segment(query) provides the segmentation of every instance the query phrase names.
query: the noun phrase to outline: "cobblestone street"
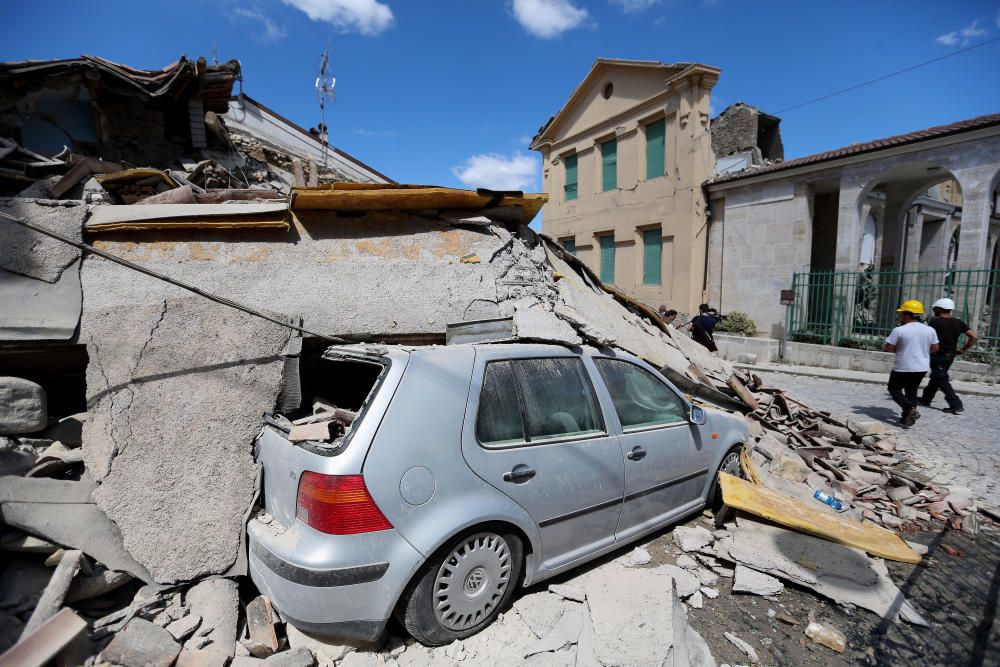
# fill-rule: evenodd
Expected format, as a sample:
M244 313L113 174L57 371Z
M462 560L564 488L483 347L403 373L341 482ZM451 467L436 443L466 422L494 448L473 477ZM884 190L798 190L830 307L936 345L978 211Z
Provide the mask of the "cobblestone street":
M996 397L977 396L962 396L966 412L958 417L941 411L947 406L940 393L931 407L919 407L921 418L913 428L906 430L898 428L899 408L891 399L885 387L867 383L833 380L780 373L761 373L762 378L769 384L787 389L792 396L813 407L841 414L879 420L891 425L894 430L904 430L906 443L915 464L924 468L936 483L969 487L976 496L992 507L1000 506L1000 402Z

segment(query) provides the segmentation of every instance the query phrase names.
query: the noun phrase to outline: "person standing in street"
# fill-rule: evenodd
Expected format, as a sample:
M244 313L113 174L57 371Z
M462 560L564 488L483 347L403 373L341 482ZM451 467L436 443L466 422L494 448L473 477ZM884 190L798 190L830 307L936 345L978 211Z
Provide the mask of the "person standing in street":
M930 356L930 378L919 401L923 406L929 406L938 390L942 392L948 405L944 412L959 415L965 410L962 401L950 384L949 370L957 355L962 355L977 343L978 338L976 333L962 320L951 315L956 305L951 298L941 298L932 305L934 316L928 323L936 332L939 342L939 350ZM957 343L963 334L966 338L964 346L959 350Z
M919 321L924 312L924 308L921 302L914 300L906 300L897 311L901 325L894 328L886 340L885 351L895 353L894 368L889 377L888 390L893 399L902 409L900 424L905 427L911 427L920 416L916 408L918 401L918 391L921 380L930 369L930 356L938 351L939 343L935 330Z

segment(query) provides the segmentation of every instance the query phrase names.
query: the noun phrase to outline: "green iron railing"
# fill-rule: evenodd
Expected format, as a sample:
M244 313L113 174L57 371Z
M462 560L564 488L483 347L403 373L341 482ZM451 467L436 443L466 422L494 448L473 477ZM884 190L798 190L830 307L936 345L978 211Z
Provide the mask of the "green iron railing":
M788 331L790 340L817 344L878 347L896 324L896 310L904 300L914 299L922 302L930 317L930 304L942 297L952 298L956 304L954 315L963 319L979 333L981 349L1000 350L1000 270L978 269L952 270L835 272L823 271L794 274L792 288L795 297L788 309Z

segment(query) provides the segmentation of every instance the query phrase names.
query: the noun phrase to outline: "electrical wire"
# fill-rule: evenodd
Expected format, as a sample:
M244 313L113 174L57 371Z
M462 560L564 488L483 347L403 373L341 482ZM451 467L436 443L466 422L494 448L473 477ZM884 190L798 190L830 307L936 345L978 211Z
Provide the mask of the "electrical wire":
M1000 41L1000 36L969 46L921 63L878 77L874 79L797 104L774 112L776 116L821 101L879 82L964 53Z

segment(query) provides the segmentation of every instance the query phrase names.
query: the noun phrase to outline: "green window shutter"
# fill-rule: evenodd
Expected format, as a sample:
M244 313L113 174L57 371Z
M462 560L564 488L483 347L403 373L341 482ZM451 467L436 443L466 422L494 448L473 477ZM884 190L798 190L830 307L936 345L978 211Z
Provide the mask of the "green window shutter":
M607 191L617 189L617 139L611 139L601 144L602 168L602 190Z
M575 239L571 238L567 238L562 241L562 246L565 251L574 256L576 256L576 248Z
M614 235L608 235L600 236L600 278L603 283L610 284L614 284L615 280L615 248Z
M577 199L578 191L577 166L577 154L568 155L564 160L565 168L565 175L564 196L566 201Z
M646 179L652 179L660 177L665 174L665 120L662 119L646 126Z
M662 249L662 240L661 229L643 230L643 284L650 285L657 285L661 284Z

